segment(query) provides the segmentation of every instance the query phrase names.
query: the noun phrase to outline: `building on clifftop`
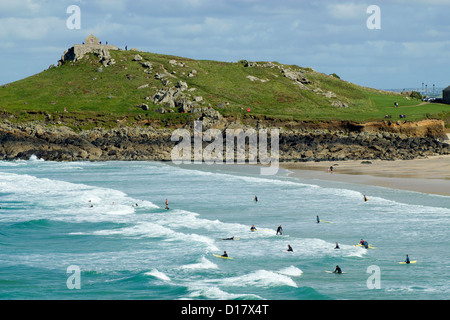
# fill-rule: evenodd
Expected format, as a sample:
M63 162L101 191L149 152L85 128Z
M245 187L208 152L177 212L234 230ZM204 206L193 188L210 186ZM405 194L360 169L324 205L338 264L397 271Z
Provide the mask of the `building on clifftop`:
M100 61L106 66L111 64L111 57L109 51L112 50L119 50L119 48L113 45L102 44L100 40L91 33L85 40L83 44L76 44L72 47L65 51L57 65L62 65L66 61L77 61L83 58L85 54L93 53L99 57Z
M442 93L443 98L441 99L443 99L443 103L450 104L450 86L449 86L444 89L443 90L443 95Z

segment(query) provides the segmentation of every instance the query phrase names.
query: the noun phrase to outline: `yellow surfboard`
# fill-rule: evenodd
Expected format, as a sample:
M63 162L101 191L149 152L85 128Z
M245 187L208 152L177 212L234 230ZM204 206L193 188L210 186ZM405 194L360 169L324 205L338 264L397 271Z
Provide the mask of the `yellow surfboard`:
M228 259L232 260L234 258L229 257L225 257L221 255L213 254L212 255L219 258Z

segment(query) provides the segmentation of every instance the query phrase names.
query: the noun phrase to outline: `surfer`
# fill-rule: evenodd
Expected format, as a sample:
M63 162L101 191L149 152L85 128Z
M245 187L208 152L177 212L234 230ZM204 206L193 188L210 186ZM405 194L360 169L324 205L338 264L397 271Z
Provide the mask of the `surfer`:
M288 247L287 252L293 252L293 249L292 248L288 243Z
M367 241L362 239L360 240L360 244L366 248L367 250L369 246L369 245Z
M258 199L256 195L255 194L254 201L257 202L258 202Z
M341 269L337 264L334 272L335 273L340 273L338 274L342 273L342 270Z
M250 229L252 232L257 231L256 227L253 225L252 226Z
M336 241L336 245L334 249L340 249L340 248L337 242Z
M408 255L406 255L406 259L405 262L406 264L410 264L410 260Z
M224 238L221 240L235 240L235 237L233 236L230 238Z
M319 216L316 216L317 222L317 223L321 223L320 222Z
M224 257L228 257L228 255L226 251L223 252L225 253L221 256Z
M280 234L281 236L283 231L283 230L281 225L277 228L276 235Z
M364 194L363 198L364 196L364 201L367 202L368 200L368 199Z

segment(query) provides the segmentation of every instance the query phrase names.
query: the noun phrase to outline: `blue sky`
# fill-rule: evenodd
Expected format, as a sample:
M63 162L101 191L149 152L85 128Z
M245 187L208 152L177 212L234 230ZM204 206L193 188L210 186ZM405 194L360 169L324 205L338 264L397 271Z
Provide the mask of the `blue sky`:
M423 82L430 86L443 87L450 85L449 59L450 47L450 0L411 0L369 1L325 0L319 1L283 0L133 0L0 0L0 84L12 82L40 72L58 61L65 50L76 43L82 43L91 32L102 41L121 47L136 48L146 51L192 58L234 62L243 59L251 61L274 61L308 67L327 74L336 73L343 79L361 85L376 88L419 88ZM81 12L81 28L70 30L65 24L70 15L66 9L71 5L77 5ZM366 23L372 14L366 11L371 4L380 7L380 29L369 29Z

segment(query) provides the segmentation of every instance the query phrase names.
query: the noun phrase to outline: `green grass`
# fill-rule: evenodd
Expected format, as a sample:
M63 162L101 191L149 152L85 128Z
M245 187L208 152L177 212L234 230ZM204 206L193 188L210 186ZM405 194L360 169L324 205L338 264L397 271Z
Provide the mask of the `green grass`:
M50 123L63 124L78 129L97 127L113 127L118 124L137 125L154 121L162 126L183 123L194 120L195 114L181 114L175 108L173 113L160 114L154 111L159 107L144 98L153 95L164 86L160 80L155 79L155 73L168 72L172 87L180 80L185 81L190 88L195 88L191 96L202 96L206 106L215 106L224 102L230 103L226 109L217 109L225 116L236 118L250 117L287 120L312 120L317 121L340 120L348 120L360 122L382 120L386 114L391 115L391 120L398 120L400 114L406 114L408 122L429 118L443 119L449 126L450 116L450 105L423 103L418 100L359 86L309 69L295 66L284 66L296 70L302 70L312 83L305 86L309 89L300 89L298 85L284 76L278 68L256 67L246 67L241 62L231 63L190 59L158 54L139 52L142 57L153 64L152 74L145 73L140 63L132 60L136 52L126 51L111 51L111 56L117 61L114 66L103 67L103 72L97 71L100 66L97 57L92 54L75 63L67 62L61 67L49 69L28 78L0 87L0 116L14 122L43 121ZM334 99L347 103L348 108L336 108L329 103ZM328 98L316 91L320 89L323 93L330 91L336 94L336 98ZM184 62L186 66L173 66L168 62L172 59ZM145 111L135 106L148 103L150 110ZM268 81L264 82L248 80L249 75ZM193 69L197 70L197 76L191 78L187 75ZM149 84L146 88L136 89L143 84ZM396 100L400 107L394 108ZM247 114L247 108L252 110Z

